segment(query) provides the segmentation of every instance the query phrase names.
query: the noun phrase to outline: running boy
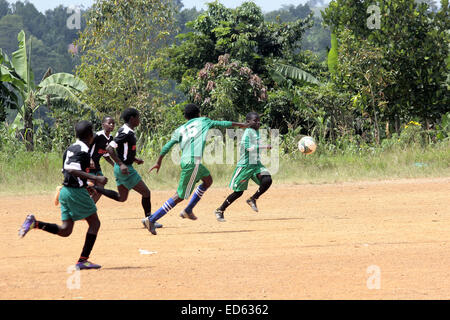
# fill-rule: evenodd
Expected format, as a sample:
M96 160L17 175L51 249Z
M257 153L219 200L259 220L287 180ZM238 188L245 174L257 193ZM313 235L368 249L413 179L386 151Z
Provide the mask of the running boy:
M102 126L103 130L97 132L94 138L94 140L89 152L91 159L91 163L89 173L95 176L103 176L100 164L100 160L102 157L110 164L114 167L114 163L106 150L106 148L113 139L110 133L114 130L115 122L113 118L109 116L105 116L102 121ZM95 203L97 203L102 194L95 191L91 195Z
M142 164L145 162L136 157L136 138L134 130L140 123L140 116L138 111L132 107L124 110L121 116L125 123L118 131L115 137L106 148L107 152L114 161L114 173L116 180L118 191L109 190L97 185L93 187L96 191L110 198L119 202L124 202L128 199L129 190L133 189L139 193L142 197L141 203L146 217L150 216L151 212L150 191L137 171L133 168L133 163Z
M236 123L228 121L215 121L205 117L200 117L200 111L198 106L194 104L189 104L185 106L184 115L188 121L174 131L170 141L164 146L156 163L150 170L150 172L154 169L159 170L164 157L176 143L179 143L182 151L181 160L181 174L177 191L174 196L170 198L152 215L142 221L152 234L156 235L155 225L156 221L166 214L172 208L185 199L188 199L198 181L202 180L202 184L198 186L188 205L180 214L181 218L197 219L192 210L202 197L204 193L212 184L213 180L207 168L201 164L202 156L207 136L208 130L213 127L220 127L225 128L233 126L236 127L246 128L248 125L244 123Z
M240 158L238 162L229 186L234 192L228 196L224 202L215 212L217 220L221 222L225 222L224 216L224 212L229 205L239 198L248 187L248 182L251 179L257 183L259 187L255 194L248 199L246 201L254 211L259 212L255 202L262 194L266 192L271 185L272 181L270 174L265 167L261 164L260 157L260 149L271 149L271 146L260 146L260 140L259 129L261 125L259 115L255 112L251 112L246 115L246 120L249 125L242 136L240 148Z
M76 265L77 269L97 269L102 266L87 261L94 245L100 226L96 205L90 196L86 188L87 184L87 179L91 179L98 183L103 185L107 183L107 178L102 176L92 176L87 173L90 165L89 146L93 141L93 131L92 124L88 121L80 121L75 127L77 141L66 150L63 156L63 167L64 183L59 196L59 200L61 207L62 225L53 224L40 221L37 221L33 213L27 216L19 231L19 236L23 238L31 229L40 229L62 237L68 237L72 232L75 221L85 219L89 227L87 231L84 246L80 257Z

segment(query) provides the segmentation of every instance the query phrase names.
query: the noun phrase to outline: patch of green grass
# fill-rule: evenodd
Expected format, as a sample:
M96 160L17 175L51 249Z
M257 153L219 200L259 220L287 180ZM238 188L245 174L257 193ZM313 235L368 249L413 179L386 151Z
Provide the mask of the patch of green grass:
M274 162L265 165L271 172L275 183L298 184L317 184L364 180L378 180L407 178L450 177L450 141L425 147L393 148L386 151L371 149L357 154L340 152L336 153L318 151L314 154L306 156L298 153L288 156L280 156L278 165ZM0 160L0 195L15 194L36 194L53 192L56 186L62 183L63 177L61 172L62 160L62 154L19 151L13 155L3 154ZM173 163L169 155L164 160L158 175L155 170L150 173L148 171L154 163L156 158L144 158L144 165L134 165L151 190L176 190L180 172L179 165ZM213 177L215 187L227 187L235 168L234 164L206 164ZM102 170L109 181L106 188L116 189L112 167L102 160Z

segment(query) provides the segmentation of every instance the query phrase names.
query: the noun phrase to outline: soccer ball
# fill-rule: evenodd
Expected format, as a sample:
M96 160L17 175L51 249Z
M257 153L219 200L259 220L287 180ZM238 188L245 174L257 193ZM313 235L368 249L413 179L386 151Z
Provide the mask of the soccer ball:
M298 147L301 153L306 154L306 155L311 154L315 152L317 146L314 139L313 138L309 136L304 136L298 143Z

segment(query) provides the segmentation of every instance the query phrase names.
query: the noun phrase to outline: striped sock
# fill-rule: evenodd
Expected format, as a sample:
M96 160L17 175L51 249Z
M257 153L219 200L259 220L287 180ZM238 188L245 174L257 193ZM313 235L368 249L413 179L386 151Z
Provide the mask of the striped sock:
M153 223L160 219L163 216L169 211L176 205L174 200L171 198L169 198L163 205L162 207L157 210L154 214L150 216L149 221Z
M192 210L201 199L206 189L203 185L198 186L188 205L185 209L186 212L188 213L192 213Z

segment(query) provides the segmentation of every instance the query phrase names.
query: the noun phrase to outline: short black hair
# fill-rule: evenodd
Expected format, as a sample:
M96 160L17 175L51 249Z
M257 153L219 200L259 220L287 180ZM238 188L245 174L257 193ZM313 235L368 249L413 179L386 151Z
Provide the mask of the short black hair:
M200 113L200 109L196 104L190 103L192 104L187 104L184 109L184 115L188 120L193 119L199 117Z
M247 113L246 117L246 121L248 121L252 119L253 117L257 117L260 118L259 114L256 112L252 112L254 111Z
M75 125L75 129L76 137L81 140L85 140L89 138L89 137L93 135L93 126L91 122L86 120L84 120L79 122Z
M123 111L121 116L125 122L126 123L128 123L131 117L138 117L139 115L139 111L136 109L132 108L128 108Z
M106 116L102 119L102 123L105 123L108 119L112 119L114 121L113 117L106 115L108 116Z

